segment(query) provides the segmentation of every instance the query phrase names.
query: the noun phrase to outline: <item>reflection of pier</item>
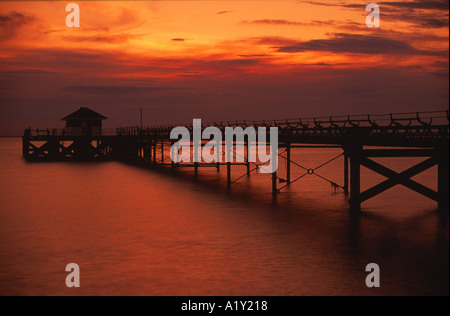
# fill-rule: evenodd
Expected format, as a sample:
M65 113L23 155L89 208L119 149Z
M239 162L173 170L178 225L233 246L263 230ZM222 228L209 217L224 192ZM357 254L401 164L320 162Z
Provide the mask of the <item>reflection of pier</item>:
M397 185L402 185L437 202L442 209L448 209L449 169L449 122L448 111L440 112L406 113L383 115L356 116L266 121L239 121L206 123L202 127L213 126L218 127L224 136L225 127L278 127L279 135L279 158L285 160L287 168L286 179L277 176L277 172L272 173L272 191L275 196L286 187L309 175L316 176L331 183L334 187L350 193L350 205L352 210L359 210L363 202ZM106 130L96 135L67 135L66 131L61 129L45 130L26 130L23 139L23 155L27 161L86 160L107 160L138 161L153 166L167 166L174 169L183 167L194 168L196 175L201 167L227 168L227 183L230 185L260 168L260 164L248 161L249 150L244 150L244 162L208 162L189 163L172 161L167 153L175 142L169 138L171 130L179 124L145 128L129 127ZM343 149L342 154L314 168L307 168L291 159L292 150L305 147L323 148L338 147ZM394 171L373 160L378 157L400 158L407 157L424 157L424 161L400 173ZM341 157L344 161L344 183L340 185L320 175L317 171L324 165ZM385 181L363 192L360 189L360 171L361 165L387 178ZM438 166L438 188L437 192L413 180L411 178L436 165ZM233 165L246 165L246 173L233 181L231 170ZM304 174L292 180L292 168L301 168ZM184 125L192 134L193 124Z

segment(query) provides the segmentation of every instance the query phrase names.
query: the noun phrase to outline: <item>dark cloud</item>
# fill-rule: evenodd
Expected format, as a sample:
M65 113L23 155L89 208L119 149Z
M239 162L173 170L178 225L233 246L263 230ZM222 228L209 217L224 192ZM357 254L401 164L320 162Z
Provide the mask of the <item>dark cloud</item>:
M180 88L172 87L144 86L141 87L137 86L120 86L116 85L112 86L90 85L74 85L72 86L67 86L63 87L64 92L65 91L83 94L94 95L110 95L108 96L117 95L131 95L152 93L177 90L181 90Z
M336 53L350 53L365 54L410 55L419 55L442 56L448 54L448 52L439 52L419 50L411 46L409 43L402 41L379 36L341 33L336 33L333 38L312 40L304 42L299 42L292 45L277 47L277 52L292 53L314 51L322 51Z
M319 21L318 20L312 21L302 22L294 21L279 19L262 19L260 20L244 21L241 23L248 24L270 25L291 26L316 26L333 25L337 22L333 20Z
M16 36L19 29L25 25L31 23L36 19L34 17L25 15L19 12L13 11L9 13L0 13L0 40L5 40Z
M250 43L256 45L280 46L291 45L295 44L297 42L296 40L284 37L272 36L264 36L260 37L257 37L247 38L241 41L248 43Z
M415 10L419 9L434 10L449 11L449 0L433 0L429 1L425 0L417 0L415 1L381 1L375 2L381 6L386 6L394 8L405 9L411 9ZM350 3L336 2L332 3L328 2L312 1L300 1L300 2L309 4L313 5L328 6L334 6L352 8L356 9L365 8L367 4L355 3Z
M41 69L18 69L20 70L15 70L7 71L3 72L6 74L13 75L17 74L22 75L44 75L53 74L54 72L49 71Z
M0 27L6 27L9 25L21 25L25 24L30 21L34 20L34 18L26 16L24 14L14 11L11 12L7 14L1 14L0 17Z
M449 9L449 0L431 1L417 0L415 1L404 2L400 1L392 1L380 2L379 4L384 6L388 6L398 8L404 8L417 10L418 9L437 10L448 11Z
M448 71L449 67L449 62L448 60L446 61L437 61L432 64L432 66L438 67L440 68L447 69Z
M213 69L217 71L217 70L226 69L230 70L243 68L244 67L250 67L258 64L262 61L261 60L256 58L244 58L240 59L229 59L205 61L197 61L193 63L196 64L200 67L208 69Z
M434 28L443 28L449 26L449 18L448 14L449 10L449 0L439 0L431 1L417 0L415 1L394 1L376 2L380 7L382 16L382 20L395 21L402 21L411 23L417 27ZM341 7L365 12L366 4L354 3L344 3L340 2L334 3L310 1L300 1L312 5Z
M242 54L240 55L239 56L239 57L246 58L256 58L265 57L272 56L268 54Z
M173 38L170 40L177 42L183 42L186 40L182 38Z
M426 28L438 28L449 27L449 21L447 18L446 20L442 19L434 19L430 18L428 19L424 19L421 21L421 25Z
M281 20L265 19L261 19L263 20L244 21L241 23L248 24L252 24L273 25L277 25L300 26L305 24L301 22L290 21L288 20Z
M234 11L220 11L216 13L219 15L226 14L228 13L232 13Z
M100 43L119 44L124 43L131 39L137 38L142 36L143 35L130 34L124 33L122 34L111 35L109 34L100 34L89 36L67 36L63 37L63 39L68 41L75 42L93 42Z

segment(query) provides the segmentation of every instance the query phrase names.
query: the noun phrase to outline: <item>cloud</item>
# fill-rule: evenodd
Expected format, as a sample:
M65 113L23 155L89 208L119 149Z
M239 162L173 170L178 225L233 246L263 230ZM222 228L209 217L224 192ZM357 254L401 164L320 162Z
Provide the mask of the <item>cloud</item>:
M137 86L115 85L74 85L63 87L63 90L69 92L73 92L81 94L96 95L106 95L110 96L115 95L131 95L152 93L177 90L181 90L183 88L171 87L147 86Z
M421 0L418 0L414 1L406 1L408 2L400 1L390 1L379 3L384 6L388 6L398 8L405 8L417 10L418 9L435 10L448 11L449 9L449 1L447 0L437 0L427 1Z
M431 19L424 19L421 21L421 25L426 28L438 28L449 27L449 21L448 19L444 20L439 19L435 19L429 18Z
M242 54L240 55L239 56L239 57L246 58L253 58L268 57L272 55L267 54Z
M300 22L291 21L287 20L279 20L265 19L261 19L263 20L244 21L241 23L248 24L253 24L272 25L284 25L293 26L300 25L304 25L304 23Z
M47 75L55 73L53 72L41 69L17 69L19 70L15 70L5 71L4 73L12 75L18 74L21 75Z
M294 21L279 19L262 19L260 20L244 21L241 23L248 24L270 25L289 26L316 26L333 25L337 22L333 20L320 21L316 20L315 21L303 22Z
M247 38L244 40L242 40L242 42L247 43L249 43L253 45L258 45L279 46L292 45L298 42L297 40L279 36L262 36L260 37L255 37Z
M417 0L415 1L385 1L377 3L381 6L386 6L394 8L404 9L406 8L414 10L422 9L429 10L434 10L449 11L449 0ZM366 4L356 3L350 3L340 2L336 3L334 0L329 2L311 1L300 1L301 3L305 3L313 5L326 6L332 6L352 8L365 8Z
M341 33L336 33L333 38L312 40L304 42L300 42L290 45L278 47L277 52L294 53L312 51L320 51L336 53L351 53L364 54L409 55L418 55L441 56L448 54L448 51L443 52L439 52L420 50L413 47L408 43L403 41L379 36Z
M234 11L220 11L216 13L219 15L231 13Z
M16 36L19 29L21 29L25 25L31 23L36 19L32 16L28 16L16 11L9 12L11 13L0 14L0 40L4 40L12 38Z
M142 36L143 35L130 34L125 33L121 34L114 35L106 34L99 34L87 36L67 36L61 37L65 40L73 42L91 42L100 43L119 44L127 42L128 40L138 38Z
M383 20L392 21L400 21L412 23L414 26L424 28L443 28L449 26L448 20L449 2L448 0L433 0L429 1L419 0L414 1L395 1L377 2L380 6L382 17ZM328 6L332 6L364 11L366 4L355 3L335 2L300 1L311 5Z
M170 40L177 42L183 42L186 40L182 38L173 38Z

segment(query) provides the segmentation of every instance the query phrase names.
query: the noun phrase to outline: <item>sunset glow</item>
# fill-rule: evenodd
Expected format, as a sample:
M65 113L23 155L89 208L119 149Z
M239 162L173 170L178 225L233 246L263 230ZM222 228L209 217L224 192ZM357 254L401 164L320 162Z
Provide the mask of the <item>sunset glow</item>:
M365 4L354 1L299 1L80 1L81 28L67 28L65 24L65 1L13 2L0 2L0 30L1 134L20 134L23 127L39 124L44 127L57 125L62 115L80 106L90 106L109 116L110 126L136 124L139 105L144 107L146 124L173 123L199 117L205 120L283 118L317 115L402 111L440 110L448 106L448 1L379 1L381 9L381 28L367 28Z

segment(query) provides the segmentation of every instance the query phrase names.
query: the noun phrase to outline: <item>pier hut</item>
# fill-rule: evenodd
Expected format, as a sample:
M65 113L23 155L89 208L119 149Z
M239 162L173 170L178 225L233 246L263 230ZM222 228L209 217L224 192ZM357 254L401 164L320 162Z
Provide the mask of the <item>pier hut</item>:
M73 113L61 119L66 122L65 131L66 136L101 136L102 132L102 122L108 118L86 107L81 107L80 109Z

